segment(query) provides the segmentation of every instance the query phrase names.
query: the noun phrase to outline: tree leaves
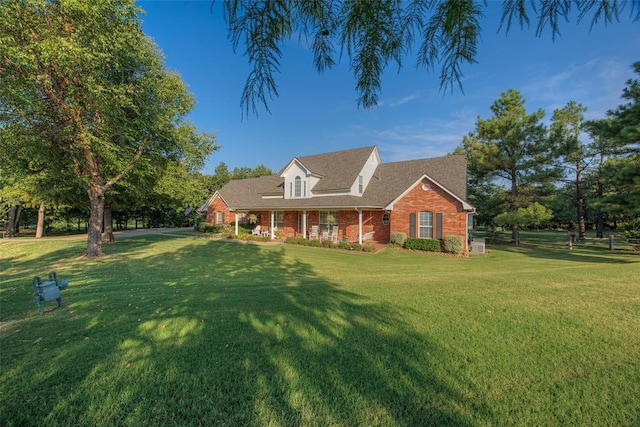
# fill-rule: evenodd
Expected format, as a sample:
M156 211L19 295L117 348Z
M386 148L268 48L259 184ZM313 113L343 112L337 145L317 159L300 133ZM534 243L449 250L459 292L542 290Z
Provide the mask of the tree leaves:
M251 110L256 116L261 105L269 112L268 101L278 96L275 74L279 73L284 44L296 33L301 41L312 40L310 45L317 71L322 72L332 67L337 62L336 55L346 54L349 65L354 75L358 106L365 108L377 107L382 88L381 75L393 61L401 69L405 58L410 54L414 43L419 44L416 56L416 65L431 69L440 66L440 90L452 90L456 84L462 91L463 65L475 63L486 2L470 0L378 0L374 1L338 0L229 0L223 2L224 15L229 26L229 37L236 51L242 43L252 69L243 88L241 106L245 115ZM628 6L632 20L640 20L640 3L615 0L544 0L537 2L522 0L507 0L502 3L503 9L499 29L508 32L515 21L522 27L529 27L532 21L536 23L536 35L540 36L549 28L553 39L558 36L563 22L569 22L577 11L578 23L592 14L591 27L602 20L606 25L617 21Z

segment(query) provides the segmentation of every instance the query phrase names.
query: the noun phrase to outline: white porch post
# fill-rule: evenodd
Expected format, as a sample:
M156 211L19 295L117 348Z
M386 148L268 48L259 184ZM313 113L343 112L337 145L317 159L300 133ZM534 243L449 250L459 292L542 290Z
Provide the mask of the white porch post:
M273 239L275 238L274 228L275 222L275 218L274 211L270 211L270 238Z
M362 239L363 229L362 225L363 219L363 214L362 210L358 210L358 242L361 246L362 244Z
M306 232L307 226L307 211L305 210L303 211L302 220L302 228L303 238L307 238Z
M235 235L238 236L239 232L239 228L238 224L239 220L239 216L237 212L235 214Z

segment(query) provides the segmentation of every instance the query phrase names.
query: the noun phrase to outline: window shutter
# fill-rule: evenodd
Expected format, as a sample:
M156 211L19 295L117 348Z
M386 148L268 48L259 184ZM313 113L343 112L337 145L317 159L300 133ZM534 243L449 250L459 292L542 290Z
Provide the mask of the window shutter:
M414 213L410 213L409 218L409 237L411 238L415 238L416 236L416 214Z
M436 239L443 239L443 214L441 213L437 213L436 216Z

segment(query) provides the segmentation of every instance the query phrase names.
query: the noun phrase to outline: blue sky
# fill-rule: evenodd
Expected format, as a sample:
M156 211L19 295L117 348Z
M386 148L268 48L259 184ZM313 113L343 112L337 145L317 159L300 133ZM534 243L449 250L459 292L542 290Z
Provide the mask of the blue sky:
M604 118L606 111L623 103L620 96L627 80L635 76L630 65L640 59L640 22L631 22L628 8L620 22L606 26L602 22L590 30L589 22L562 24L561 36L552 41L550 30L536 38L534 28L522 30L514 26L508 34L498 33L500 6L498 2L489 2L482 25L482 36L475 64L464 65L463 93L456 87L453 92L440 92L439 71L415 67L415 56L407 57L399 74L394 63L383 76L379 107L369 110L358 108L354 77L345 58L332 69L320 74L315 70L311 53L295 39L287 43L276 79L280 96L269 103L271 114L259 109L259 115L243 116L240 101L245 81L250 71L242 45L235 54L227 35L220 2L211 9L211 1L137 1L146 14L142 17L143 29L158 45L166 57L167 67L178 72L198 101L189 118L200 131L215 133L221 149L208 158L203 173L212 175L219 162L225 162L231 171L235 167L255 167L261 163L276 172L294 157L373 145L377 145L383 162L440 156L453 151L461 142L463 136L475 129L476 117L491 118L490 106L506 89L515 88L525 97L527 112L544 109L548 120L554 110L573 100L587 107L586 119Z

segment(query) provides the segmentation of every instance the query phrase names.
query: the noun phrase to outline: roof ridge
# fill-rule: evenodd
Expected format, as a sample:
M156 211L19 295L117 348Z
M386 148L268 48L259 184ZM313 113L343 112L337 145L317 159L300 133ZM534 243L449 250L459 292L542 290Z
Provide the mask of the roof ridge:
M370 146L367 146L348 149L331 151L332 152L326 152L301 156L294 156L291 160L296 159L298 160L306 158L313 157L325 156L334 155L340 153L345 153L360 150L372 150L377 147L374 145Z
M417 162L431 160L439 160L451 157L465 157L465 155L463 154L447 154L445 155L433 157L427 157L415 159L401 160L389 162L382 162L381 164L387 165L401 163L413 162Z

